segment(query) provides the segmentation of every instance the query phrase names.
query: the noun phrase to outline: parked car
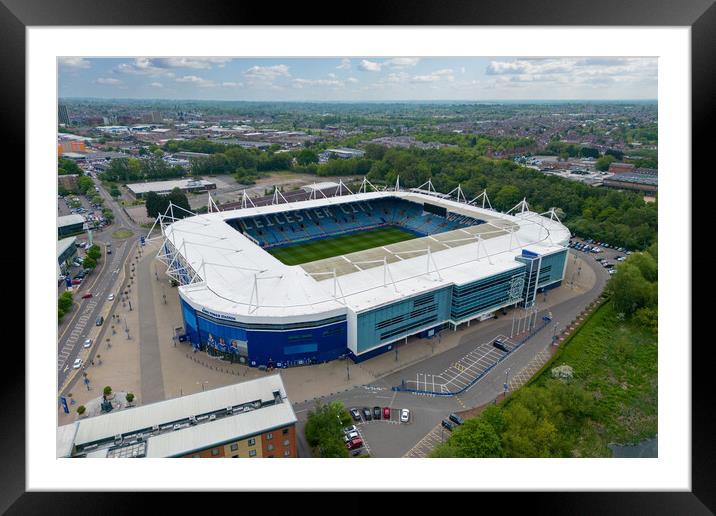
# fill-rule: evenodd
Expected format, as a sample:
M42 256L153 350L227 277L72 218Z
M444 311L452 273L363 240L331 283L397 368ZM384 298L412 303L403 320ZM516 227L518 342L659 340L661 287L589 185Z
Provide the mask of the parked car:
M92 343L92 339L90 338L89 338L85 340L83 346L84 348L88 348L91 347Z
M96 326L100 326L102 325L104 320L103 316L100 315L96 320Z
M453 428L453 424L446 420L442 420L441 424L442 426L443 427L452 432Z
M82 365L82 360L81 358L77 358L73 363L73 369L79 369Z
M368 421L372 420L372 415L370 409L367 407L363 407L362 412L362 414L365 420Z
M381 414L382 412L381 407L377 406L373 407L373 418L376 420L380 420L381 418Z
M383 419L389 420L391 416L391 409L388 407L384 407L383 410Z
M114 300L114 294L110 294L107 299L109 300L107 301L111 301Z
M346 447L350 450L362 447L363 445L363 440L359 437L351 439L347 444L346 442Z
M504 345L501 340L497 339L496 338L493 342L493 346L498 349L502 350L504 352L508 352L508 350Z
M344 435L344 441L346 442L350 441L355 438L360 437L358 433L359 432L354 431Z
M409 409L401 409L400 417L400 421L404 423L408 422L410 418L410 413Z
M352 417L355 422L360 422L361 420L361 416L359 410L356 408L351 408L350 411Z
M81 284L82 280L81 278L74 278L72 281L72 285L77 285Z
M465 422L464 421L461 417L454 413L451 413L449 416L449 420L457 424L457 425L461 425Z
M88 293L86 293L82 295L82 299L88 299L93 297L92 293L86 292Z
M354 424L350 426L343 429L344 434L348 434L352 432L357 432L357 428Z
M610 275L612 275L616 273L618 271L615 269L611 269L608 271Z
M107 249L107 251L106 251L108 255L111 255L112 254L112 250L111 249Z

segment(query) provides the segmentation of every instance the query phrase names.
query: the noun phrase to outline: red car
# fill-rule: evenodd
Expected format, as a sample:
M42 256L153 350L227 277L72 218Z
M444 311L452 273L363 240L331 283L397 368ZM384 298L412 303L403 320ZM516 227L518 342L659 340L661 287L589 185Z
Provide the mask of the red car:
M81 284L82 280L80 279L73 279L72 282L73 285L77 285Z
M391 409L388 407L384 407L383 410L383 419L389 420L391 415Z
M347 449L351 450L352 449L359 448L363 446L363 442L361 438L360 437L356 437L352 439L346 444Z
M89 292L82 295L82 299L85 299L92 298L92 293L89 293Z

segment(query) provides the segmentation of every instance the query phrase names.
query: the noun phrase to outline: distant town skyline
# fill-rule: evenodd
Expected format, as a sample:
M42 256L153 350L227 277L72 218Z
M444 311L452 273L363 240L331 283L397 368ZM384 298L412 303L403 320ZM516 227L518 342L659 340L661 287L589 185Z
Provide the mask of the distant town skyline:
M402 101L433 101L620 100L653 100L657 98L657 58L623 57L551 57L545 58L491 57L425 57L267 58L231 58L227 57L105 58L63 57L58 59L58 91L60 97L124 98L131 99L339 102Z

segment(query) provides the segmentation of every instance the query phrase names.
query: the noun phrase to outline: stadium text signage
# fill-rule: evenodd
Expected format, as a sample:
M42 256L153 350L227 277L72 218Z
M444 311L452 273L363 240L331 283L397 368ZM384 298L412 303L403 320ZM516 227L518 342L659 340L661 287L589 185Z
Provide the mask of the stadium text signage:
M236 319L235 317L223 314L216 313L208 310L204 307L202 307L202 313L204 313L218 319L230 320L235 321Z

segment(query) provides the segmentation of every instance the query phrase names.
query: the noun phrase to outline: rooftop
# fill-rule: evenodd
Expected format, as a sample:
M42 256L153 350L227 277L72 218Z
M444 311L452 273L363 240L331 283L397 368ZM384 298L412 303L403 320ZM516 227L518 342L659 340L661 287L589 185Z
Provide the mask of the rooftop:
M528 211L511 215L421 193L385 191L357 194L211 213L177 221L165 228L165 235L197 275L194 283L179 287L183 299L199 310L203 310L223 319L258 322L287 323L320 319L346 314L346 307L360 311L451 284L461 284L521 266L515 259L525 247L544 255L560 251L571 236L569 230L557 221ZM480 225L411 240L344 256L293 266L285 265L224 221L231 219L358 201L367 201L392 196L419 203L428 202L487 222ZM354 267L350 264L364 261L382 262L372 267ZM332 272L338 262L345 266L336 272L335 284ZM426 262L428 248L431 256Z
M148 457L165 457L185 454L220 442L257 434L267 430L295 423L297 418L288 399L280 374L276 374L228 386L80 420L72 424L59 427L57 432L58 456L68 456L68 451L74 447L74 454L91 453L100 456L127 456L126 450L130 449L129 457L137 448Z

